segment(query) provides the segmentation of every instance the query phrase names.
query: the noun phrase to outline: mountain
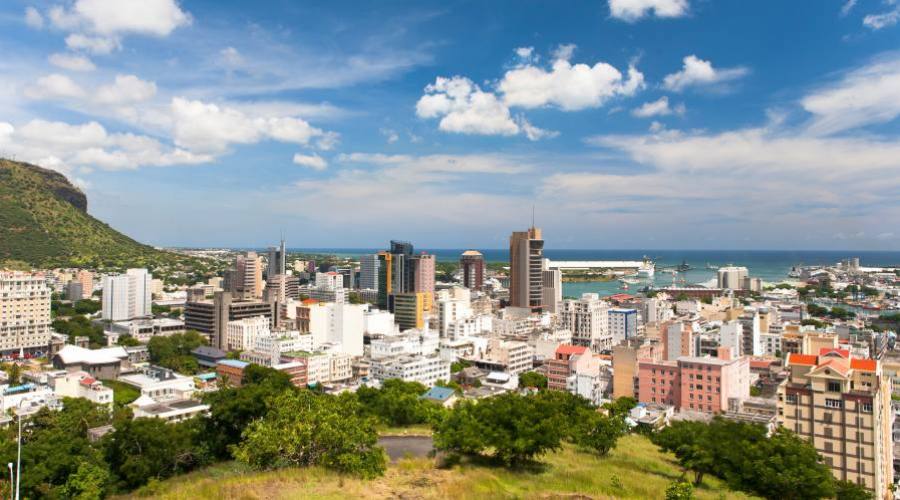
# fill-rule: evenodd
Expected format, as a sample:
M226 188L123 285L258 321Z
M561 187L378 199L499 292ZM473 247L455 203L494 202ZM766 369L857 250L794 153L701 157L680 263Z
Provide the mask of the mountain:
M0 158L0 261L17 260L41 267L74 266L109 267L136 266L178 260L181 256L142 244L119 232L87 213L87 199L84 193L60 173L33 165Z

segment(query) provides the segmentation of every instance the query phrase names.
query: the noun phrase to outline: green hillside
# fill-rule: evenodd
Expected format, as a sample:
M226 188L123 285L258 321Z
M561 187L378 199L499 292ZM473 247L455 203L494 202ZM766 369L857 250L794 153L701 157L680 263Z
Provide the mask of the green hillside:
M144 266L162 265L182 259L179 255L157 250L150 246L142 244L120 233L87 213L87 199L83 192L68 181L62 174L30 164L0 159L0 261L18 260L40 267L75 266L105 267Z

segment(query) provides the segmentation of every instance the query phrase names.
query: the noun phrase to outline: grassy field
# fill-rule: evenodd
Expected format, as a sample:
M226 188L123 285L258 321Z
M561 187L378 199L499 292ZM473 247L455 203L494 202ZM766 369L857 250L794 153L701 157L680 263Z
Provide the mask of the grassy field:
M477 499L484 498L664 498L664 490L669 483L680 476L680 470L671 457L662 453L643 436L627 436L621 440L617 449L605 459L579 452L570 446L541 458L545 465L542 470L510 471L500 468L469 464L460 465L448 470L435 469L430 459L406 459L390 465L385 477L370 481L341 476L319 468L282 470L267 472L253 472L235 463L222 464L151 486L141 496L166 499L213 498L219 499L358 498L376 499L391 498ZM728 491L716 478L709 478L694 492L697 499L748 498L741 494Z

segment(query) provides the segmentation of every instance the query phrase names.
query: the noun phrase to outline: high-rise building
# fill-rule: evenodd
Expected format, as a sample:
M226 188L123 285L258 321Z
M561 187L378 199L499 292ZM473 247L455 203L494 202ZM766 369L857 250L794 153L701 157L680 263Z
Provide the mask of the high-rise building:
M104 277L103 281L102 304L102 318L111 321L123 321L152 315L151 303L152 299L152 275L145 269L128 269L124 275L109 275Z
M92 272L87 270L81 270L75 275L74 279L81 284L82 290L82 295L81 299L86 299L91 297L93 293L94 281Z
M240 351L253 349L258 338L271 335L270 324L269 318L262 316L255 316L226 322L226 350L230 351L235 350Z
M608 311L609 316L608 323L613 345L615 345L626 339L637 337L637 325L639 316L636 309L620 308L613 308Z
M0 272L0 353L7 355L22 351L37 354L45 352L48 348L51 336L51 293L43 274L36 274L20 272Z
M378 254L372 254L370 255L363 255L360 259L360 273L359 288L364 289L379 290L379 263L380 263Z
M286 274L286 251L284 239L282 239L278 248L272 247L268 247L266 279L268 279L273 276Z
M544 258L544 265L542 273L542 297L543 311L557 314L562 298L562 274L559 268L551 268L548 266L549 260Z
M533 311L538 312L542 311L543 292L542 288L543 278L543 248L544 242L541 235L541 230L535 227L530 227L527 231L513 232L510 238L510 303L511 307L529 308Z
M216 291L213 300L190 300L185 304L184 319L186 329L195 330L208 336L211 346L221 349L227 349L226 334L226 326L228 322L245 318L260 316L264 316L270 320L271 326L275 326L275 304L261 301L234 300L230 292L222 291Z
M848 350L823 347L817 353L803 354L791 353L786 361L790 376L778 387L777 420L779 424L809 441L831 469L835 478L859 484L874 492L876 498L892 498L893 471L892 412L891 405L892 379L883 372L879 360L856 358Z
M423 253L413 258L414 266L414 283L413 291L427 293L433 297L435 289L435 256Z
M394 294L394 309L395 319L401 330L414 329L412 328L422 329L425 325L424 315L426 308L427 294L413 292L409 293Z
M560 323L562 327L572 332L572 345L587 347L594 352L598 352L611 349L614 345L608 326L608 304L599 298L597 293L583 293L580 300L567 300L561 303L559 315Z
M377 304L379 308L386 310L390 309L390 298L393 292L393 280L392 280L394 261L394 256L390 252L382 251L377 254L378 258L377 279L378 293Z
M254 252L247 252L247 255L238 255L235 259L233 266L225 272L223 287L226 291L230 291L237 297L245 300L249 300L261 298L263 290L262 269L262 263L261 258Z
M468 250L463 252L460 258L460 266L462 273L463 286L471 290L481 291L483 287L485 270L485 263L482 253L475 250Z
M378 257L378 306L383 309L394 310L392 295L414 292L416 284L416 270L418 259L413 253L413 245L408 242L393 240L390 243L390 251L379 252ZM433 269L432 271L431 286L433 291Z
M744 280L748 275L748 271L746 267L728 266L719 268L717 272L717 284L718 288L737 290L743 289Z

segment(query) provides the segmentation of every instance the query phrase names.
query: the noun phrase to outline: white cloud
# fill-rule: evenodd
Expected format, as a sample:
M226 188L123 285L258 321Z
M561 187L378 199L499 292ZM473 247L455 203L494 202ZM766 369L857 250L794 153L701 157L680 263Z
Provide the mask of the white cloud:
M530 47L520 47L515 49L516 55L521 59L526 60L530 60L534 51L534 48L529 46Z
M65 40L67 47L73 50L83 50L95 54L108 54L121 48L121 44L117 38L92 36L85 35L78 33L74 33L67 36Z
M687 15L689 8L688 0L609 0L610 13L612 17L629 22L634 22L648 15L652 12L656 17L665 18L672 18L681 17Z
M326 169L328 164L326 160L316 154L310 155L303 155L298 153L293 156L293 163L313 169L321 171Z
M841 17L846 17L855 6L858 0L846 0L846 1L841 8L840 13Z
M222 65L227 68L233 68L241 66L244 62L244 60L241 54L236 48L229 46L219 52L219 60Z
M4 151L21 159L63 172L68 175L74 174L74 167L84 170L96 167L108 170L134 169L143 166L163 166L209 162L213 160L212 156L195 154L181 149L168 147L154 138L132 134L108 133L102 125L93 121L81 124L73 124L35 119L28 122L17 129L8 124L0 124L0 142L3 146Z
M559 136L559 132L543 129L533 125L523 116L521 115L517 117L517 122L520 128L529 140L534 141L546 138L553 138Z
M44 21L43 17L38 10L30 6L25 9L25 21L27 25L33 28L37 29L41 29L44 25Z
M875 239L884 241L891 240L895 238L895 233L891 232L883 232L876 235Z
M72 71L84 72L88 71L92 71L97 68L89 58L79 55L63 53L54 53L48 57L48 61L55 66Z
M434 83L427 86L424 94L416 104L417 116L424 118L432 118L441 117L439 127L441 131L467 134L500 135L517 135L521 130L512 118L509 109L492 93L483 91L468 78L457 76L450 78L438 77Z
M399 135L396 130L384 128L380 129L380 134L384 135L388 144L392 144L396 143L399 139Z
M531 108L553 105L568 111L599 107L614 96L630 96L645 87L643 74L633 67L629 67L627 80L615 67L603 62L599 62L592 66L585 64L577 64L573 65L564 59L555 59L550 70L532 65L528 65L510 70L504 76L497 87L507 105Z
M147 100L151 98L156 94L157 89L155 82L145 81L134 75L116 75L114 83L102 86L98 89L95 98L99 103L108 104L121 104L139 102Z
M577 47L575 44L560 44L552 53L553 60L565 60L567 61L571 59Z
M879 58L843 76L840 81L815 91L800 100L802 107L814 116L809 126L809 131L816 134L827 134L871 124L886 123L900 116L900 55L892 54Z
M191 25L191 16L182 10L175 0L76 0L69 10L59 7L50 10L50 19L60 29L84 31L112 37L124 34L137 34L164 37L179 27Z
M330 149L337 140L336 134L313 127L307 122L299 118L288 116L252 116L236 108L179 97L174 97L171 103L174 125L174 139L176 144L189 150L213 153L224 153L231 144L251 144L266 139L270 139L304 145L316 141L319 149Z
M878 14L874 14L866 15L863 20L863 25L873 30L878 30L896 25L900 20L900 5L892 10Z
M681 71L667 75L664 79L663 86L669 90L679 92L690 86L706 86L725 83L743 77L749 72L746 68L740 67L721 69L714 68L711 62L700 59L694 55L689 55L683 59L683 67Z
M27 97L34 99L59 99L80 98L85 96L85 91L71 79L67 76L59 74L51 74L38 78L34 84L26 88L24 92Z
M634 116L643 118L657 116L667 116L673 114L682 115L685 113L686 109L683 103L678 104L673 107L670 107L668 97L666 96L661 96L658 100L645 103L639 107L632 110L632 115Z

